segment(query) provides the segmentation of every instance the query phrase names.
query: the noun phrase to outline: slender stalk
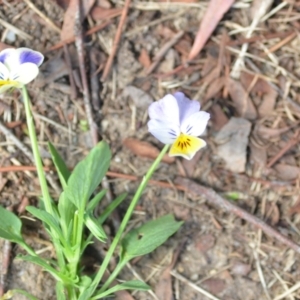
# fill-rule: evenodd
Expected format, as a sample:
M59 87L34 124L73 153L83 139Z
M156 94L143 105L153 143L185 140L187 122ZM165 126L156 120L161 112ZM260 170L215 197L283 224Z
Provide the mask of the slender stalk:
M53 208L51 203L51 199L48 188L44 172L42 163L39 152L36 134L34 125L33 118L30 107L30 101L28 95L27 90L25 86L23 86L22 91L25 109L26 116L29 135L31 142L32 149L36 166L38 176L41 188L43 199L45 206L46 211L52 215L53 215Z
M25 110L28 129L30 139L34 158L40 185L41 186L42 196L46 211L55 217L52 205L52 203L45 175L43 168L42 161L39 152L36 133L30 106L30 100L25 86L22 87L22 92ZM58 238L56 233L52 229L51 232L54 246L56 250L57 257L60 268L63 268L65 265L64 259L60 243L58 242Z
M97 287L101 280L113 254L120 240L130 218L140 197L152 175L161 161L163 157L168 150L170 145L165 145L161 152L147 172L134 196L128 209L127 210L114 239L103 261L101 266L91 285L90 297ZM103 289L100 290L103 291Z

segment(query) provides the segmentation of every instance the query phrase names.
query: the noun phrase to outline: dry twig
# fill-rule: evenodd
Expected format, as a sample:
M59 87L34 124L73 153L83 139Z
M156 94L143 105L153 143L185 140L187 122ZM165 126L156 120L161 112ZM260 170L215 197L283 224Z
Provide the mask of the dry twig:
M108 59L103 72L101 80L104 81L105 81L110 71L113 61L114 57L116 53L121 36L123 27L126 20L129 7L131 0L126 0L124 4L124 7L121 16L120 20L115 37L113 44L113 47L111 51Z
M202 195L206 198L209 203L215 205L219 207L225 211L232 213L254 225L256 227L260 229L269 236L273 237L279 241L292 249L298 253L300 253L300 246L292 241L288 238L284 236L273 228L260 219L254 216L243 209L235 205L229 201L223 198L219 195L212 189L208 188L196 183L191 180L184 178L179 177L174 181L178 184L185 187L187 193L191 195L191 197Z

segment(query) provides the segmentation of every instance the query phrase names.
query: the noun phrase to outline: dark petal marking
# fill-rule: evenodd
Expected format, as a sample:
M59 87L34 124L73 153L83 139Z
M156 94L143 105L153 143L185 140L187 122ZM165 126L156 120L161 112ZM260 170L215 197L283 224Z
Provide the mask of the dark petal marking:
M171 135L172 135L176 137L177 136L175 132L173 131L172 131L167 132Z
M186 142L188 146L191 146L189 142L188 141Z
M43 60L43 55L36 51L34 51L29 49L27 50L23 50L20 54L19 61L20 59L20 64L27 63L32 63L38 66L40 65Z
M191 141L190 138L187 138L187 141L190 142Z
M193 128L190 124L187 128L187 129L186 133L190 133L188 132Z
M183 150L183 142L181 145L181 150Z
M4 64L4 62L9 54L8 52L5 52L1 54L0 52L0 62Z
M184 142L184 146L187 147L187 145L185 141Z

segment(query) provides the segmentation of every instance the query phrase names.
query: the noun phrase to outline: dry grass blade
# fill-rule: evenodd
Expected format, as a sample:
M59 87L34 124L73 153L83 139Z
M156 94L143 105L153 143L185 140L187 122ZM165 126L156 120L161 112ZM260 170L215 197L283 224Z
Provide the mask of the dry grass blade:
M186 278L179 274L175 271L174 270L170 272L172 276L173 276L182 282L186 284L192 288L194 289L201 294L205 296L209 299L216 300L220 300L220 299L214 296L205 290L196 285L190 281Z
M211 0L207 10L200 25L200 27L195 39L194 43L189 55L188 60L192 60L198 55L201 50L224 15L236 0Z
M29 0L23 0L28 6L31 9L41 17L49 26L51 28L55 31L59 33L61 32L61 29L51 20L43 13Z
M20 37L21 38L25 40L27 39L30 40L34 39L29 35L23 31L14 26L0 18L0 24L4 27L10 30Z

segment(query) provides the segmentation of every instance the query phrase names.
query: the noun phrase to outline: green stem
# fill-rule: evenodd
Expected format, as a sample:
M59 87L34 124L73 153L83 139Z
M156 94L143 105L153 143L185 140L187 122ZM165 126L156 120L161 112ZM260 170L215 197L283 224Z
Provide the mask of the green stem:
M25 86L22 87L22 92L25 110L28 129L30 139L34 158L40 185L41 186L42 196L46 211L55 217L52 205L52 203L48 188L44 171L41 158L39 152L37 138L32 115L30 105L30 100ZM62 268L65 266L63 255L60 243L58 242L58 238L56 233L51 229L52 239L53 237L53 243L55 248L59 266Z
M165 145L161 152L152 165L145 176L140 184L138 189L135 194L128 209L127 210L125 215L113 241L104 259L100 268L93 281L91 285L92 288L90 297L100 282L115 250L120 240L130 218L140 197L152 175L161 161L163 157L168 150L170 145Z
M40 184L46 211L52 215L53 217L53 209L49 192L44 172L42 162L40 157L39 152L36 134L34 125L33 118L30 107L30 102L27 91L25 86L23 86L22 91L25 109L26 116L29 135L31 142L32 149L35 162L37 170L37 172Z

